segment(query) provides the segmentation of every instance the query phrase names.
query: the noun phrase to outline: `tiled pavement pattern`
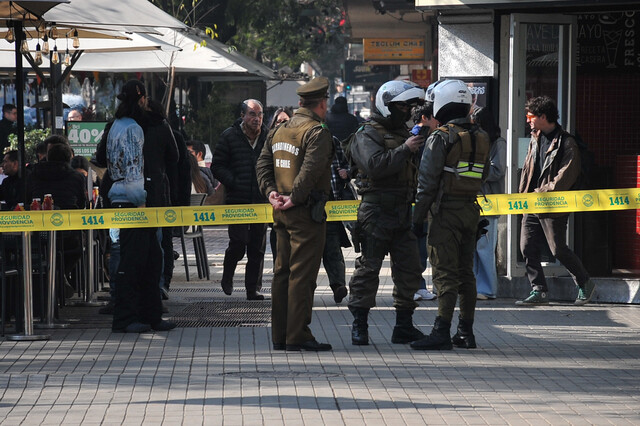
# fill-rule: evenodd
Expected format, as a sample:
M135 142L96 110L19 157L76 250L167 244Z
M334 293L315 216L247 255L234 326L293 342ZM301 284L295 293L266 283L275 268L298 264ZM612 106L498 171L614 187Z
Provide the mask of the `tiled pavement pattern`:
M512 424L516 425L565 424L640 424L640 307L627 305L589 305L580 309L564 303L541 308L515 309L512 300L479 302L475 328L479 349L421 353L389 342L395 315L391 307L391 285L387 262L378 299L380 306L371 313L370 329L372 344L364 347L351 346L349 333L351 316L344 304L334 305L323 269L316 297L312 329L319 340L333 344L333 352L316 353L272 351L269 327L225 327L180 328L175 331L140 335L111 333L106 320L86 329L77 324L71 329L51 331L52 340L41 342L0 342L0 425L144 424L149 425L254 424L285 425ZM169 308L169 317L196 300L242 300L243 292L238 290L229 298L210 288L219 288L222 258L226 242L224 229L207 229L209 257L212 264L213 285L199 280L185 281L182 264L178 261ZM422 302L414 320L427 333L436 313L436 302ZM265 274L266 286L271 280L271 257L268 253ZM345 250L350 270L355 254ZM209 292L185 291L200 286ZM253 302L267 309L269 302Z

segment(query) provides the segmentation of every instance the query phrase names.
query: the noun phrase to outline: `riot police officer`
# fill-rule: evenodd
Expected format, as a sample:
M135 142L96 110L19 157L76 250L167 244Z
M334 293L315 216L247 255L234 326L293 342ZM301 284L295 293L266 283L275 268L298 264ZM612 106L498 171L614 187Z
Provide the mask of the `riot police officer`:
M356 261L356 268L349 284L350 290L349 308L353 315L352 340L353 345L368 345L368 316L370 309L375 306L375 299L379 283L379 273L385 256L389 252L391 259L394 305L396 312L396 322L391 339L393 343L408 343L424 336L413 324L412 317L417 303L412 299L420 284L421 270L416 237L411 231L411 211L416 189L417 153L424 142L424 136L412 136L408 130L406 123L411 117L411 107L424 97L424 91L406 82L391 81L382 85L376 95L376 111L372 116L372 120L364 124L355 134L348 148L348 155L357 167L356 183L362 198L359 208L356 230L362 249Z
M256 167L260 189L268 198L273 207L274 229L277 234L277 251L272 288L272 340L274 350L301 351L326 351L332 349L331 344L317 343L309 327L312 317L313 296L325 241L326 227L324 205L330 193L331 163L333 156L333 145L331 133L322 122L327 112L328 78L318 77L297 89L297 93L300 97L300 107L291 119L281 124L269 133Z
M433 269L433 281L438 291L438 315L430 335L411 343L413 349L452 349L452 343L459 347L474 348L476 344L472 329L477 294L473 266L480 207L477 203L477 195L488 172L490 142L487 133L470 123L468 116L472 102L472 95L467 86L460 80L446 80L434 88L434 113L437 120L445 125L435 130L429 137L421 160L418 178L418 189L413 220L415 227L421 226L428 212L431 212L428 240L429 259ZM450 330L453 313L458 297L460 310L458 332L451 339Z

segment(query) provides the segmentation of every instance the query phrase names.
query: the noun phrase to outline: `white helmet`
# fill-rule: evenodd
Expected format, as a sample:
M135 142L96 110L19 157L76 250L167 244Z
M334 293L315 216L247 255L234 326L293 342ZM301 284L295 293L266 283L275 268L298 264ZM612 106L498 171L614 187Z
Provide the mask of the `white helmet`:
M433 91L434 101L434 105L433 112L435 117L437 115L441 108L449 104L466 104L471 106L472 102L472 95L469 89L465 83L459 80L446 80L436 86Z
M434 101L434 91L437 85L441 83L442 81L443 80L439 80L435 82L434 82L428 86L425 96L425 101L433 103Z
M380 114L384 117L389 117L391 114L388 105L394 102L405 102L410 103L424 97L424 90L409 82L395 80L384 83L379 89L376 95L376 100L375 105Z

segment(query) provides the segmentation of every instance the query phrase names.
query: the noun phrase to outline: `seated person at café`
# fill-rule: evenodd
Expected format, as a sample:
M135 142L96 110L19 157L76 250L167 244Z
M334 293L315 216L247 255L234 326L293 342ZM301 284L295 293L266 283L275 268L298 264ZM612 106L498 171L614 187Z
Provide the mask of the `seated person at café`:
M0 201L2 201L2 210L14 210L18 203L24 203L20 191L22 179L19 176L19 171L18 150L12 150L5 153L2 163L3 172L6 176L0 185Z
M48 143L47 161L35 164L32 168L32 172L27 179L27 194L30 199L37 198L44 200L45 194L52 194L54 209L83 209L87 207L87 198L85 180L83 175L71 167L72 150L68 144L60 143ZM80 258L82 252L81 237L81 231L63 231L58 233L58 241L62 244L64 257L64 269L65 277L69 280L69 273ZM65 295L70 297L73 292L68 286L65 290ZM64 138L58 134L49 138Z

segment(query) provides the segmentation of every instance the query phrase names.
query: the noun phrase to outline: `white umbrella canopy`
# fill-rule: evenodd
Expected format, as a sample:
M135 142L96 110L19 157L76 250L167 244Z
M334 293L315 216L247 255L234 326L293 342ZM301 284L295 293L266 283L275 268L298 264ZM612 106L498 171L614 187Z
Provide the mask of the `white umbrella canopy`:
M141 27L154 28L158 27L162 28L187 29L186 25L160 9L147 0L71 0L67 3L59 5L45 13L43 17L45 21L68 27L126 30L134 30L138 32L147 32Z
M187 73L208 75L215 79L235 79L239 80L258 79L264 80L274 78L274 73L267 67L261 64L247 66L250 62L249 58L244 58L244 63L238 61L243 56L236 52L235 57L227 52L228 46L214 40L204 39L198 35L188 34L170 29L157 29L162 35L154 36L167 43L181 48L180 52L157 51L130 53L123 53L116 55L108 53L99 53L80 57L73 70L82 71L117 72L166 72L171 69L178 73ZM201 45L202 40L206 41L206 45Z
M0 3L0 19L5 19L27 21L37 20L41 18L46 11L58 4L67 2L70 0L50 0L46 1L40 0L20 0L16 1L2 0Z
M72 47L71 40L69 40L68 44L70 55L78 50L84 53L114 52L129 52L157 50L171 52L180 50L180 47L175 46L166 42L159 38L148 34L126 33L112 32L110 38L91 38L80 38L80 46L77 50ZM10 59L2 53L14 51L14 44L0 38L0 68L4 68L9 65L5 59ZM50 40L50 45L51 49L56 45L60 53L65 53L67 47L67 43L66 39L59 39L55 42ZM28 39L29 52L35 53L37 44L43 41L36 39ZM44 54L42 68L47 64L47 58Z

